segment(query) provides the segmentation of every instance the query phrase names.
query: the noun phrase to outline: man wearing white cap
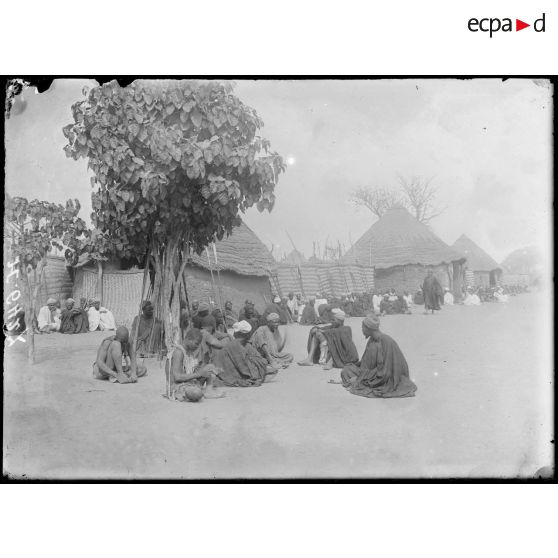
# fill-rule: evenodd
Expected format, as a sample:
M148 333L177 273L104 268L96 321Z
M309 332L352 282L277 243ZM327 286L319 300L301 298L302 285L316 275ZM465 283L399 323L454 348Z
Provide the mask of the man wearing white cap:
M47 304L40 308L37 319L40 332L45 333L55 332L60 330L60 310L56 307L57 301L52 297L47 300Z
M308 355L306 359L297 363L302 366L311 366L316 363L322 365L324 369L328 370L334 367L341 368L350 363L354 363L358 361L358 352L352 340L352 332L350 326L344 326L345 314L340 308L334 308L330 311L332 317L330 323L319 324L311 329L309 334L307 346L308 350Z
M115 320L112 312L105 308L100 306L100 298L93 298L89 300L90 305L87 312L88 313L89 329L91 331L102 330L100 331L111 330L115 330L116 328Z

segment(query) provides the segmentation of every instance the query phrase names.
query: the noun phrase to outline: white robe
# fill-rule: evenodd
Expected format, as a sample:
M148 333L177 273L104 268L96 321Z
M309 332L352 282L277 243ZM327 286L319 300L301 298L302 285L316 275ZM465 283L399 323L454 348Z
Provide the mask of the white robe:
M444 304L447 305L454 305L454 297L452 293L450 292L446 292L444 295Z
M107 308L102 307L98 310L91 306L88 310L89 331L94 331L100 329L101 331L110 330L115 330L116 328L115 320L113 314Z
M373 295L373 308L375 313L378 314L380 313L380 304L382 299L381 298L379 295Z
M480 305L481 303L480 298L475 294L467 294L464 301L464 305Z
M508 295L507 295L502 292L497 291L494 293L494 297L499 301L497 302L508 302Z
M50 309L46 305L40 308L37 318L38 324L39 329L42 330L48 326L55 325L55 330L59 332L61 323L60 318L61 311L58 309L55 310L54 315L51 315Z

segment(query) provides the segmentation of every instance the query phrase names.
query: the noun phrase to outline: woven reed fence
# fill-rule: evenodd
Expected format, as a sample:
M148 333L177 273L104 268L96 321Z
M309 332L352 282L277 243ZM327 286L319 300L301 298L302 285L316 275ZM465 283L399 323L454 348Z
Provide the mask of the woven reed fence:
M103 275L103 292L102 305L113 312L117 326L122 325L130 328L133 320L137 314L142 298L143 276L143 270L104 270ZM73 298L77 300L82 296L88 298L101 295L97 279L98 275L97 271L83 267L76 270L73 293Z
M338 296L348 293L359 293L372 291L374 287L374 269L370 267L359 266L355 264L339 264L335 262L323 262L325 263L295 265L282 263L277 266L277 275L282 295L286 295L290 291L308 296L318 293Z

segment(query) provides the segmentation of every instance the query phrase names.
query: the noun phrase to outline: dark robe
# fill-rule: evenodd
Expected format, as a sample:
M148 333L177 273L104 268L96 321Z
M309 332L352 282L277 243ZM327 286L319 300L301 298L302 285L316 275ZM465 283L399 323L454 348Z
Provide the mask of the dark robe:
M443 290L441 285L436 277L433 275L425 278L422 289L424 294L424 304L426 310L440 310L440 299L443 298Z
M304 307L301 317L300 324L303 325L314 325L316 322L316 318L315 307L308 304L307 303Z
M279 304L275 303L269 303L266 307L261 317L260 324L264 326L267 322L267 315L274 313L278 314L280 324L284 325L288 322L288 318L285 314L285 310Z
M202 316L198 314L194 319L193 317L192 323L193 327L198 329L207 328L211 329L210 333L213 333L216 329L216 321L214 316L210 315L206 315Z
M424 303L424 297L422 291L416 291L418 292L414 295L413 300L414 304L419 305L423 305Z
M89 325L87 313L83 309L74 307L70 310L64 310L61 314L61 320L60 333L70 334L87 333L89 332Z
M237 321L237 319L232 310L225 309L225 323L227 328L232 328L232 327Z
M352 331L350 326L332 326L325 328L319 328L319 331L323 334L327 341L329 354L332 358L333 367L337 368L341 368L350 363L356 363L358 360L358 352L352 338ZM311 348L312 338L317 328L312 328L308 336L307 351L309 352ZM320 355L319 344L312 356L313 363L318 363Z
M162 321L154 317L150 319L147 318L142 314L139 322L136 347L137 354L156 354L162 351L165 347L164 340L164 333ZM136 316L133 321L130 334L132 338L134 334L138 318L137 316Z
M388 335L381 333L380 341L375 341L370 337L360 363L347 365L341 372L342 383L352 394L368 397L388 398L393 397L412 397L418 388L409 377L408 365L404 356L396 342ZM356 383L349 381L356 378Z
M267 370L267 362L250 343L243 346L236 338L221 350L216 352L213 361L218 370L217 377L220 383L226 386L233 387L241 387L260 386L264 381Z

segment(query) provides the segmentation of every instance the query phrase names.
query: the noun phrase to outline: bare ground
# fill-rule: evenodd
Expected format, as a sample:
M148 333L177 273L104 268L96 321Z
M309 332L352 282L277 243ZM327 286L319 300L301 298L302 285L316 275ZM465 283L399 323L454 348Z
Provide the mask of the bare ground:
M553 465L553 421L550 304L539 292L512 297L509 304L486 304L480 307L448 306L435 315L424 315L420 307L412 316L389 316L382 319L382 329L397 340L407 358L418 392L415 398L382 400L352 396L340 386L326 383L340 372L293 366L259 388L227 389L227 398L190 403L172 403L163 398L165 374L157 360L146 361L150 373L136 384L122 385L93 380L90 369L104 332L70 336L57 334L37 336L38 364L29 367L22 342L6 348L4 368L4 472L15 477L64 479L79 478L253 478L308 477L530 477L542 466ZM304 356L308 327L289 325L287 349L299 360ZM360 354L365 346L358 318L348 320Z

